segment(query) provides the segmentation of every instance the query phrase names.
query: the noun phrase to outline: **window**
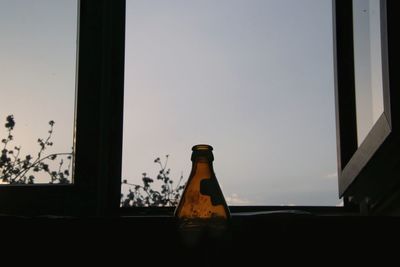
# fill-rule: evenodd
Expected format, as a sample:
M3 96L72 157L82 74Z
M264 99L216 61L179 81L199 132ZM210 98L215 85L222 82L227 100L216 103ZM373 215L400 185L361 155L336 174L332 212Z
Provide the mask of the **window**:
M353 2L354 61L354 68L356 100L357 132L358 145L360 146L368 133L372 128L384 111L383 102L383 85L384 81L382 63L382 48L381 15L381 9L380 2L375 0L358 0Z
M339 192L345 199L362 206L368 210L376 212L382 208L382 204L396 192L398 174L394 166L398 151L395 122L399 118L397 110L398 104L395 91L397 80L397 64L395 34L393 27L396 23L394 1L375 1L361 0L347 1L335 0L336 50L336 102L337 112L339 180Z
M3 140L3 163L14 167L2 165L1 182L6 183L72 183L71 173L73 137L77 40L77 1L42 1L29 2L17 0L18 1L1 1L0 6L0 35L3 36L0 46L0 69L2 76L0 83L2 90L2 102L0 106L1 122L5 122L8 115L9 127L0 129L0 135Z
M231 1L225 0L211 1L152 1L132 0L127 3L123 171L122 179L132 185L122 184L122 194L127 194L142 185L142 173L157 182L158 164L153 161L158 157L165 163L164 155L169 154L167 167L171 169L170 177L177 183L182 175L186 180L191 169L190 155L192 146L199 143L208 143L214 147L216 175L229 205L318 205L335 206L340 204L337 191L334 106L332 27L332 4L328 1Z
M74 184L0 185L0 214L11 214L42 215L50 214L67 215L89 215L110 213L112 204L117 208L119 201L119 180L113 185L111 177L120 177L118 163L120 161L122 134L120 130L122 123L123 67L125 10L125 1L99 0L75 1L75 7L71 7L74 1L64 1L37 1L20 6L21 1L5 1L6 9L2 9L1 13L15 6L16 10L2 17L3 22L9 14L18 16L18 7L30 9L27 15L6 26L2 24L1 29L6 31L8 37L20 42L19 47L10 47L15 53L5 55L18 57L21 61L15 59L8 61L23 70L30 65L20 63L31 60L31 64L50 68L51 73L46 73L49 77L60 68L71 68L72 62L77 62L76 81L76 96L74 126ZM59 51L62 39L72 44L77 39L77 56L70 51L64 54ZM39 36L30 36L35 33L27 31L26 36L17 35L18 23L26 23L22 30L38 27ZM75 80L71 76L69 81L59 81L58 84L70 92L75 91ZM58 23L62 18L78 26L70 29L68 35L64 36L66 24ZM35 10L43 15L37 17L37 24L25 21L35 14ZM37 83L41 82L49 86L43 76L31 77ZM41 43L40 36L53 45L51 49ZM40 59L54 60L55 64L47 66ZM41 57L31 57L23 52L28 50ZM64 90L54 94L58 97L63 97ZM65 58L70 63L66 64L58 58ZM42 107L47 104L47 97L42 105L34 103ZM34 76L31 72L26 72L27 77ZM30 70L38 73L38 69L32 68ZM69 8L59 8L58 4ZM3 36L7 40L1 44L11 41ZM24 83L22 78L17 82ZM56 116L55 112L48 115ZM68 74L74 77L74 72ZM64 105L63 101L58 107Z
M0 185L0 213L40 215L50 214L67 215L104 215L118 212L120 201L122 157L123 110L125 23L125 1L109 0L86 0L78 3L77 87L74 138L75 165L74 172L74 183L69 185ZM334 4L335 48L335 77L339 188L346 204L350 202L366 206L368 210L379 211L387 210L388 199L398 198L399 178L399 133L398 120L400 116L398 64L399 60L397 31L398 19L398 1L380 1L381 9L380 17L382 69L383 111L362 141L358 143L355 73L353 22L353 3L346 0L335 0Z

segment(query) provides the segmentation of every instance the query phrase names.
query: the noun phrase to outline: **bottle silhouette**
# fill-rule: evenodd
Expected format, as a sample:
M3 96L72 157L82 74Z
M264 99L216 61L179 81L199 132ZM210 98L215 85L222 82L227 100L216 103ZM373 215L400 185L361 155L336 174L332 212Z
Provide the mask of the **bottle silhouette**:
M230 217L230 213L213 169L213 162L214 158L212 152L213 148L209 145L202 144L193 146L191 159L192 163L192 170L179 203L175 211L175 216L179 219L193 223L216 222L226 221Z

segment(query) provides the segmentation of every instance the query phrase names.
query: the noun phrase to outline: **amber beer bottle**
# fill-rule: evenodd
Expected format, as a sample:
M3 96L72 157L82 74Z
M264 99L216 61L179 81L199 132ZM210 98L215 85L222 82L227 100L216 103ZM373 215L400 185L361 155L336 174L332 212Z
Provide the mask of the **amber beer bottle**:
M212 152L213 148L209 145L202 144L193 146L191 159L192 163L192 169L179 203L175 211L175 216L182 221L185 221L191 223L212 224L226 221L230 217L230 213L213 169L213 163L214 157Z

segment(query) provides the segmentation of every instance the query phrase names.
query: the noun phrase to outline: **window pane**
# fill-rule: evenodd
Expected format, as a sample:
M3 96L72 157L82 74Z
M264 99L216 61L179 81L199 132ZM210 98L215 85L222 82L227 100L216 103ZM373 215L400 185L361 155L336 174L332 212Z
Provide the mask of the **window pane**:
M357 119L358 141L359 145L363 142L365 138L383 112L383 95L382 72L381 33L380 1L376 0L353 0L353 7L354 29L354 46L355 68L356 103Z
M0 70L1 76L0 83L1 93L0 110L2 149L0 170L2 183L61 183L67 183L71 181L71 162L73 139L77 37L77 0L37 0L33 1L19 0L0 0ZM12 137L8 138L10 133Z
M270 0L195 0L191 1L177 0L163 1L129 0L127 4L127 13L124 124L123 180L133 185L122 184L122 191L125 196L132 190L131 197L135 197L135 185L142 186L142 174L154 180L150 188L161 190L161 181L156 179L160 169L157 156L164 165L168 153L169 177L176 183L181 175L187 180L191 167L191 147L196 144L205 143L214 146L214 168L225 197L229 205L335 205L339 203L337 187L333 75L332 7L330 1L310 0ZM142 192L144 200L148 193Z

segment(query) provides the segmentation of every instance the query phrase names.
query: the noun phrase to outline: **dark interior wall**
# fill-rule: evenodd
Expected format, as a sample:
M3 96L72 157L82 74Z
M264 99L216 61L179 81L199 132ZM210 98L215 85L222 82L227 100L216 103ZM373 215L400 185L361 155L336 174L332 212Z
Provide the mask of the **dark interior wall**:
M342 263L352 257L371 258L378 255L379 248L391 247L390 240L395 240L399 235L399 220L395 218L348 216L297 216L280 214L276 215L245 217L233 217L226 231L218 234L212 231L190 232L183 233L178 227L178 223L172 218L149 217L104 218L34 218L0 217L0 228L5 229L2 234L4 260L7 256L17 255L11 258L15 264L24 259L31 264L37 263L92 264L107 264L118 265L123 264L149 266L238 266L257 266L282 265L287 262L304 263L309 264L314 262L323 265L337 261Z

